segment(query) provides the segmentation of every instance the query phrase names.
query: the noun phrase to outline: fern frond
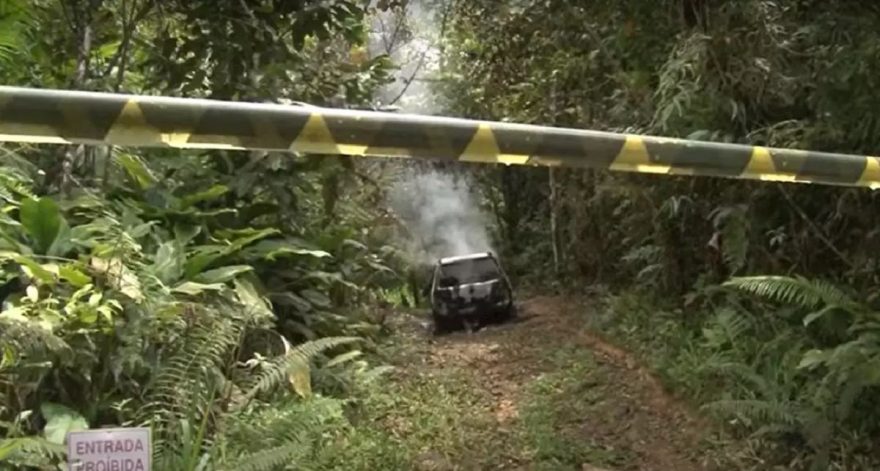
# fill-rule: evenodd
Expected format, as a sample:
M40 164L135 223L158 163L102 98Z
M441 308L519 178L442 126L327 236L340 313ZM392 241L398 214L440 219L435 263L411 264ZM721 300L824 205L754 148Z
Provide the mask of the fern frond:
M752 389L757 390L763 397L768 398L773 396L772 391L768 384L766 378L756 372L754 368L744 363L732 361L726 362L708 362L700 367L701 371L711 372L724 375L752 386Z
M300 443L288 443L286 444L243 455L234 460L230 464L219 466L217 470L230 471L268 471L277 469L283 465L287 465L306 457L312 449L309 447L305 447Z
M15 203L22 198L35 197L31 189L33 185L33 179L24 171L20 169L3 165L0 169L0 198L8 202Z
M264 365L264 370L259 374L246 394L246 398L252 398L259 394L275 389L287 379L287 375L295 368L304 364L308 364L313 357L322 352L339 346L359 341L358 337L327 337L303 343L297 346L284 355Z
M50 442L43 438L38 436L27 436L29 437L8 438L0 439L0 463L7 463L20 466L38 466L61 460L66 456L66 450L64 446Z
M793 305L807 309L814 309L822 305L835 305L843 307L857 307L858 303L841 290L826 282L819 280L809 280L803 277L770 276L735 277L723 285L746 293L759 296L772 301Z
M174 427L184 419L197 423L209 414L218 390L224 385L225 379L220 369L224 364L231 349L237 345L245 325L243 319L221 313L213 309L201 307L195 309L191 329L177 342L179 346L160 367L154 382L148 389L147 400L138 414L140 423L149 423L155 430L155 448L158 454L169 453L168 448L175 433Z
M328 398L315 398L308 401L293 400L282 403L262 404L259 411L234 415L229 421L228 433L224 434L224 440L231 455L236 457L230 464L224 463L223 469L251 469L255 470L274 469L282 464L299 461L306 458L330 426L337 426L344 420L342 400Z
M718 328L722 329L728 341L735 343L754 327L750 318L745 314L729 308L722 308L716 315L714 320Z
M786 401L766 400L721 400L704 405L701 409L724 416L735 416L746 420L750 423L756 423L794 426L801 424L801 418L795 405Z
M330 398L315 397L307 401L293 400L281 403L263 404L255 412L232 414L227 422L227 431L224 435L224 440L242 450L248 450L252 448L249 444L265 447L267 445L280 445L285 442L296 441L302 442L307 437L320 436L326 424L344 420L342 401Z

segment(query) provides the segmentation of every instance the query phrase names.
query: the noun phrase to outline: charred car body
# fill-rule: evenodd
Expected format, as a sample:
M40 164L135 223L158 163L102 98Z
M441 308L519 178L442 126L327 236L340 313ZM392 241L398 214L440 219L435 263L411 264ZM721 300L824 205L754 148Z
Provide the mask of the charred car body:
M440 259L435 265L431 285L430 295L435 331L439 333L449 330L456 325L463 324L469 328L489 320L504 320L516 316L511 283L493 253L486 252Z

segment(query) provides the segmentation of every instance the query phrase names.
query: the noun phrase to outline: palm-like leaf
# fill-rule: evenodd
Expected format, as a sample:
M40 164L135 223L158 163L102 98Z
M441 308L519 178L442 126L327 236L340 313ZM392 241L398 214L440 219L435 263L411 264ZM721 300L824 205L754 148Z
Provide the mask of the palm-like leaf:
M32 20L33 8L29 8L25 1L21 0L4 0L0 2L0 64L11 61L12 57L24 47L26 26L29 21Z
M829 283L819 280L809 280L802 277L772 276L735 277L723 285L747 293L755 295L777 302L788 304L807 309L814 309L824 305L834 305L842 307L854 308L860 306L849 295Z
M361 340L355 337L327 337L303 343L292 349L283 356L264 365L264 369L255 379L245 397L252 398L259 394L273 390L285 381L292 370L307 364L316 355L324 351Z

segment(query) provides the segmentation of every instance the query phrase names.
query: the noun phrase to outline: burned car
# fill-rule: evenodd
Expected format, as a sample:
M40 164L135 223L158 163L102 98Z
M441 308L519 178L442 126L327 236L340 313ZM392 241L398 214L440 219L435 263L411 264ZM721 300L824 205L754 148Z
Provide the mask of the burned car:
M489 252L443 258L436 263L431 284L430 298L435 332L440 333L450 330L455 326L463 324L468 330L487 321L502 321L516 316L512 286L496 257Z

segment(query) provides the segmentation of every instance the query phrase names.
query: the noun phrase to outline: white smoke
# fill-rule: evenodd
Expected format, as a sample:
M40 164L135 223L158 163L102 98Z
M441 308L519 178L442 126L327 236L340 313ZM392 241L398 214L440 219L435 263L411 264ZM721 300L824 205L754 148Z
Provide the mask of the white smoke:
M408 251L414 262L421 264L433 264L439 258L477 252L493 251L488 231L488 219L480 209L467 176L421 169L415 164L388 190L389 204L406 227ZM403 112L422 114L436 114L443 111L431 85L441 77L441 57L442 43L452 2L448 0L409 0L403 10L378 11L372 16L369 50L371 58L386 53L398 68L394 75L395 81L379 90L377 106L395 105Z
M476 203L469 184L462 176L457 177L451 174L440 173L436 171L420 172L413 170L407 177L399 180L389 191L389 203L406 227L410 238L410 251L418 262L426 264L434 263L439 258L478 252L493 251L487 229L487 219Z

